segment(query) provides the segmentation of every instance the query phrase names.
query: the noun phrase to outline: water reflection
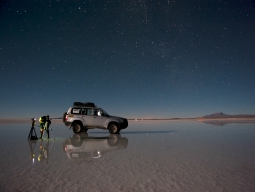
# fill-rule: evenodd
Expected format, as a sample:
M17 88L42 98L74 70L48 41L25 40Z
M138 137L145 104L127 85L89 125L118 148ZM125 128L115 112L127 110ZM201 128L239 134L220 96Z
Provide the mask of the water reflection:
M153 134L166 133L170 133L177 132L176 130L168 131L161 131L163 130L153 131L148 130L144 131L136 131L138 130L132 131L126 131L126 130L120 133L123 135L128 134ZM103 134L106 132L91 132L89 133L98 134Z
M234 124L232 123L239 124L245 124L249 123L251 124L253 123L254 125L255 121L255 120L207 120L203 121L200 121L206 124L210 124L216 126L223 126L229 124Z
M74 135L67 129L63 129L63 124L54 124L54 132L57 137L54 142L52 138L48 140L27 140L28 132L31 126L23 125L0 125L1 160L0 167L2 174L0 178L0 191L31 191L43 189L47 191L73 191L75 185L78 191L137 191L148 191L148 189L155 191L188 191L187 189L194 191L254 191L255 165L255 142L254 137L255 133L254 124L228 124L222 129L206 124L195 121L168 121L166 122L145 122L141 123L131 122L129 128L125 130L116 138L102 131L92 130L86 135ZM82 180L78 179L85 171ZM37 160L40 155L40 161Z
M53 140L50 145L50 140L46 139L48 140L28 140L29 147L30 151L30 161L34 164L36 162L44 162L48 163L48 159L51 153L52 148L54 144L54 140ZM38 142L39 144L39 151L35 151L35 149Z
M178 132L176 131L126 131L121 134L154 134L163 133L167 133Z
M29 158L32 163L35 163L36 153L35 154L35 149L37 142L37 140L28 140L28 142L30 150L30 158Z
M83 160L88 162L102 157L105 153L112 151L121 150L126 149L128 144L128 139L125 137L123 137L119 134L110 134L109 136L99 137L90 136L89 137L87 133L84 133L80 134L74 134L72 138L66 139L63 144L63 149L69 159L72 160L76 161Z

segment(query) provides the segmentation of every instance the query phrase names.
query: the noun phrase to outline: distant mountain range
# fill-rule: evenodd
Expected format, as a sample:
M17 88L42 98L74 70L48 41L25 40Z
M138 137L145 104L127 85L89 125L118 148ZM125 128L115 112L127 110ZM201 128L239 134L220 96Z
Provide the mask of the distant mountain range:
M255 115L244 114L232 115L225 114L221 112L217 113L216 113L208 115L203 116L202 118L210 119L219 118L255 118Z

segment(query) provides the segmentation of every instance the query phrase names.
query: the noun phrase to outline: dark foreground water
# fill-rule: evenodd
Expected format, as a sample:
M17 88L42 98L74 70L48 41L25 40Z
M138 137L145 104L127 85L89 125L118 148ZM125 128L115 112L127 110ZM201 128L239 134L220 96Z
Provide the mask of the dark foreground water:
M62 124L53 122L52 129L55 138L33 141L27 139L30 129L30 124L0 124L0 145L1 149L0 168L0 191L214 191L255 191L255 123L237 124L233 123L219 126L197 122L180 122L160 121L140 122L130 121L127 129L122 131L120 135L110 135L107 131L99 130L89 130L87 134L76 135ZM35 128L38 135L40 128Z

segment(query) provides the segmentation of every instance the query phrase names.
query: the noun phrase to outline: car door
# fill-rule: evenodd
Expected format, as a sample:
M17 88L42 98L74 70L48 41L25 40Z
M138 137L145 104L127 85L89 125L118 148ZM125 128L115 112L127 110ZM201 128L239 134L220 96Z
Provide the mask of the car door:
M91 108L82 108L82 117L84 122L84 126L92 126L93 121L92 110Z
M93 122L93 126L100 127L104 127L105 122L107 119L107 117L103 116L98 116L98 114L97 113L99 109L94 109L93 114L93 120L92 124Z

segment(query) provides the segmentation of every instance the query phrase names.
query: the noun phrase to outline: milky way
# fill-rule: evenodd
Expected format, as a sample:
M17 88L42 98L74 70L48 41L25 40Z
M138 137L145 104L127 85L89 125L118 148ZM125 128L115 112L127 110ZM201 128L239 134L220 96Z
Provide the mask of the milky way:
M218 112L223 112L229 114L255 114L255 87L254 83L255 59L255 4L251 1L218 1L214 0L204 1L194 0L142 1L78 1L60 0L44 1L12 0L1 1L0 10L0 89L1 93L0 116L4 118L19 117L31 117L49 114L50 116L59 117L71 106L74 101L93 102L104 109L110 114L122 116L129 118L135 117L140 118L153 117L162 118L185 117L195 117Z

